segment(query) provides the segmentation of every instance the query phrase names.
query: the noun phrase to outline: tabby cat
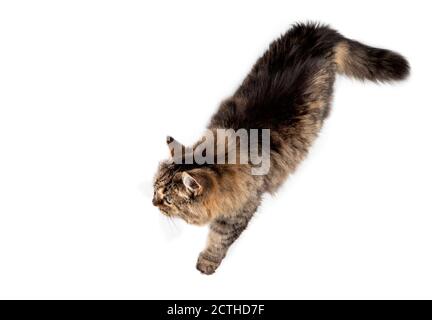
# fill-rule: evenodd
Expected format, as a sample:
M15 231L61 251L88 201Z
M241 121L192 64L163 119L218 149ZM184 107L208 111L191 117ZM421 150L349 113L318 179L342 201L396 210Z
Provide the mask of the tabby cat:
M324 25L310 23L295 25L278 39L271 43L268 49L258 60L240 86L231 97L223 101L207 127L210 131L220 129L270 129L270 169L265 175L252 175L250 169L253 164L249 162L229 164L202 163L182 161L194 147L185 147L171 137L167 138L172 158L161 163L155 177L153 203L164 214L170 217L180 217L189 223L198 225L209 224L208 243L197 259L197 269L205 274L212 274L219 266L231 245L245 229L260 204L263 193L276 191L305 157L312 143L318 135L324 120L329 114L335 75L342 74L359 79L380 82L400 80L406 78L409 72L409 64L400 54L387 50L374 48L344 37L336 31ZM234 145L238 146L237 139L233 135Z

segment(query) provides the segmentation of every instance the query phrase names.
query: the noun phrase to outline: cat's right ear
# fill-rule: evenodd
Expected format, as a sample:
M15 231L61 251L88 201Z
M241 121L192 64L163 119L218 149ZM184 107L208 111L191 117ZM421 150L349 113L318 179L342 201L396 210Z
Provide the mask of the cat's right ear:
M171 136L167 136L166 138L166 142L169 148L170 153L171 157L174 157L174 155L182 155L183 151L185 147Z
M195 178L188 173L186 172L182 172L182 179L183 183L188 191L194 195L198 195L201 193L202 193L203 188L201 184L197 181L199 180Z

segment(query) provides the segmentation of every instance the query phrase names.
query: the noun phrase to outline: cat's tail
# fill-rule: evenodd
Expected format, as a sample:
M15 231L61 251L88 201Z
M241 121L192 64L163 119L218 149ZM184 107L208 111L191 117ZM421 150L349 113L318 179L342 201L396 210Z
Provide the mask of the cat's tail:
M337 67L337 71L348 76L363 80L370 80L380 82L402 80L408 76L410 68L407 60L399 54L389 50L376 48L368 46L356 41L348 39L344 39L335 45L335 52L334 57Z

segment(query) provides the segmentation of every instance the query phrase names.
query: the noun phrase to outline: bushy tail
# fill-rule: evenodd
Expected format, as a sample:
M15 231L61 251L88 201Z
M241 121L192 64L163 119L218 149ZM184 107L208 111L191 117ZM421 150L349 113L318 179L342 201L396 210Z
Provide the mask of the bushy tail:
M388 81L402 80L408 76L410 67L408 61L399 54L388 50L371 47L349 39L344 39L335 46L335 59L338 72L358 79L364 79L383 82Z

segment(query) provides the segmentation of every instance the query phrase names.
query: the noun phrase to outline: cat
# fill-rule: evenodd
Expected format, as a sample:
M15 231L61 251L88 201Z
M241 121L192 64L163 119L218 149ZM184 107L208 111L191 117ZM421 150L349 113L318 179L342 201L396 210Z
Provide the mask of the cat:
M374 48L344 37L336 31L325 25L314 23L299 23L292 26L286 33L270 44L269 48L257 61L248 75L231 97L223 101L208 125L210 132L220 129L241 130L270 129L270 143L269 147L270 165L269 171L262 175L251 175L252 162L230 164L198 163L194 160L187 162L186 158L199 143L190 148L185 147L171 137L167 137L171 158L160 163L154 182L153 204L166 216L183 218L188 223L199 225L209 224L208 244L198 257L196 266L199 271L208 275L214 273L226 255L228 249L245 229L259 206L264 193L274 193L305 157L329 114L335 75L340 74L359 79L380 82L403 80L408 76L410 68L406 59L397 53L383 49ZM237 150L239 145L236 136L229 136L215 143L227 142L233 144ZM264 152L262 142L259 149Z

